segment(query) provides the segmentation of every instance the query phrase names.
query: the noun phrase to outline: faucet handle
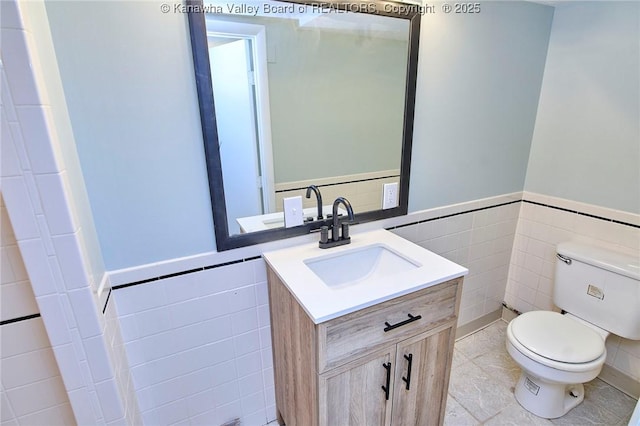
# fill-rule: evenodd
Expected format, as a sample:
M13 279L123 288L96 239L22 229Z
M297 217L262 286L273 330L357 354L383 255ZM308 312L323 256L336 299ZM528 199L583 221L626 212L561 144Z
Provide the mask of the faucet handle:
M349 239L349 223L345 222L342 222L341 225L341 234L342 239Z
M328 231L329 227L325 225L320 228L320 243L323 244L327 243L329 238L328 235Z
M322 240L319 244L320 248L327 248L350 243L349 230L349 224L344 222L340 224L339 217L338 208L341 203L347 210L349 221L353 221L354 217L353 210L348 200L343 197L339 197L333 202L332 211L331 240L323 244ZM340 230L342 230L342 236L340 236ZM321 237L322 239L322 232Z

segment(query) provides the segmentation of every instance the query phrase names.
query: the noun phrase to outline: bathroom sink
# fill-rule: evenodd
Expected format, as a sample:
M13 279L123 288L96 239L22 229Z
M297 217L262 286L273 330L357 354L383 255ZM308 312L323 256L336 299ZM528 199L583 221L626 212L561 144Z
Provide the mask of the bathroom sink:
M313 322L319 324L328 320L462 276L468 273L467 269L386 230L381 229L362 233L351 232L351 244L325 249L319 248L317 233L313 235L315 241L268 252L262 253L265 261L297 300Z
M420 266L403 256L380 244L370 246L351 250L340 253L305 260L304 262L328 287L341 287L358 283L364 280L373 279L394 275Z

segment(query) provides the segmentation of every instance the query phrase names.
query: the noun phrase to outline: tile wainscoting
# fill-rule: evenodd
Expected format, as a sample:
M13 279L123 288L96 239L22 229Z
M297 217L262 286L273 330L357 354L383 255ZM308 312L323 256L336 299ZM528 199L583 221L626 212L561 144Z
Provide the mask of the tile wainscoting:
M221 424L239 418L243 424L262 425L276 418L269 313L264 260L255 256L229 261L227 255L221 253L113 273L111 279L114 285L105 308L108 313L114 306L119 321L136 394L145 424L170 424L182 422ZM397 234L469 268L462 297L460 325L471 324L474 330L498 318L500 314L520 205L519 193L421 212L355 228L353 237L367 228L383 226Z
M275 406L268 304L264 261L256 255L255 248L183 259L112 273L111 280L116 284L105 308L118 318L136 393L145 423L214 422L221 423L237 419L246 424L262 425L275 419ZM537 287L553 265L553 244L572 238L598 240L630 249L635 247L636 218L623 212L607 215L597 208L529 193L516 193L416 213L354 228L354 234L382 226L403 237L468 268L470 272L465 281L460 312L459 335L473 331L500 317L503 300L521 310L549 307L548 287ZM632 371L636 350L632 343L618 338L609 341L610 364L634 381ZM530 276L531 261L522 253L528 249L540 259L535 290L546 296L526 300L512 297L518 294L531 295L532 284L520 293L515 277ZM553 218L558 213L573 215L572 233L541 231L531 223ZM556 237L547 239L543 250L534 240L541 241L539 231ZM279 242L279 246L296 244L296 242ZM314 236L301 239L306 243ZM233 255L246 257L233 260Z
M75 420L57 363L27 274L3 200L0 194L1 245L0 250L2 265L0 272L0 371L2 371L2 385L0 391L0 421L3 426L48 424L49 425L76 425Z
M188 420L193 424L222 424L239 417L243 424L262 425L275 418L275 408L268 301L265 264L261 258L242 262L234 263L114 289L108 308L115 303L135 388L145 424L171 424Z
M504 296L514 238L521 202L503 201L495 204L477 207L470 205L468 209L461 208L461 211L423 220L392 229L393 232L425 248L469 269L469 274L465 277L460 309L460 315L458 325L459 329L480 319L481 323L474 327L469 332L499 317Z

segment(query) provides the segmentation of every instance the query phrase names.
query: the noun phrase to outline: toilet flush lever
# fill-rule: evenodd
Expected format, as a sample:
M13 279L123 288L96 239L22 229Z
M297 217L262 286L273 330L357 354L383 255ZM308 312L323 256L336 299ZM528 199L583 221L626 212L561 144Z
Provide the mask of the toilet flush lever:
M571 265L572 263L572 259L562 255L558 253L556 255L558 259L559 259L568 265Z

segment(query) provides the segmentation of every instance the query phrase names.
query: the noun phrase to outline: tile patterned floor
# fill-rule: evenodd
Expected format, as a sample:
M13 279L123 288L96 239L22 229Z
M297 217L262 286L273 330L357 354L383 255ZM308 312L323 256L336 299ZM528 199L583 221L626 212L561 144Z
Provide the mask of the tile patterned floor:
M561 418L550 420L540 418L523 409L514 398L513 389L521 371L507 353L505 344L506 322L500 320L482 329L457 341L454 350L454 355L445 422L445 426L490 425L515 425L519 426L532 425L561 425L584 426L590 425L627 426L637 401L598 379L585 384L585 401Z

